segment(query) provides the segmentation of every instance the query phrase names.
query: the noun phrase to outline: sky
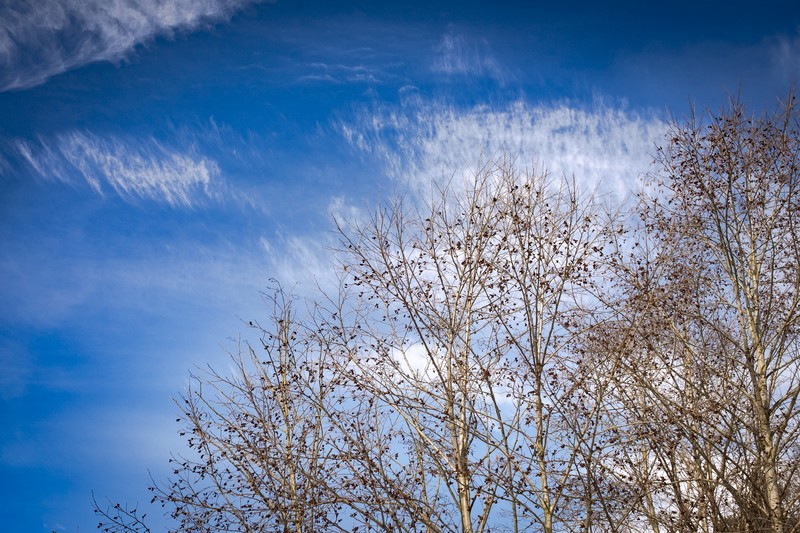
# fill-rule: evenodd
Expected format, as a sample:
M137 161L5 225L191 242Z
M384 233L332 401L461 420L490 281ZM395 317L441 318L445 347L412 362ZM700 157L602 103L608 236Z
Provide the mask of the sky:
M146 506L150 481L167 479L169 455L183 450L173 399L185 389L190 371L210 365L223 371L237 338L249 335L245 322L266 316L262 295L277 281L304 296L332 285L331 247L337 242L332 219L359 220L393 194L419 195L435 179L466 176L482 162L508 155L522 166L545 166L553 176L573 176L582 184L624 199L654 167L652 161L672 119L684 119L692 109L718 109L735 96L757 113L773 108L800 76L800 5L793 1L731 2L610 2L404 1L102 0L3 0L0 4L0 474L0 522L7 532L92 531L97 523L91 509L91 496ZM167 526L155 508L149 512L154 532Z

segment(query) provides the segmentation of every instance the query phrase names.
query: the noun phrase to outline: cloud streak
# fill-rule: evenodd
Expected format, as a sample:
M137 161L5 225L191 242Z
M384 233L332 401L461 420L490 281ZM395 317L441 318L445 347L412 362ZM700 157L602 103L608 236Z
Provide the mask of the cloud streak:
M461 35L448 31L434 48L436 55L431 68L433 72L446 74L450 76L459 75L491 78L503 82L505 78L503 70L491 52L487 41L480 41L470 42Z
M490 160L503 156L514 157L522 165L544 166L555 175L574 175L583 184L625 194L641 175L650 171L655 145L663 140L667 123L657 118L650 118L600 105L591 110L573 107L566 104L540 106L518 101L502 109L480 106L467 109L458 109L444 104L427 102L418 99L398 108L381 109L354 123L341 125L341 131L351 145L382 160L391 178L423 190L432 178L467 176L474 171L480 159Z
M771 44L770 53L774 71L781 82L790 83L800 78L800 26L797 31L793 36L778 36Z
M3 2L0 7L0 91L29 88L43 83L52 76L91 62L121 59L138 45L161 35L170 36L179 31L191 31L230 16L239 9L258 0L138 0L134 2L126 0L39 0L28 2Z
M73 132L57 136L53 141L43 140L36 144L20 140L16 142L17 151L33 172L42 179L70 183L83 180L99 194L104 194L109 188L128 201L139 199L151 200L175 207L191 207L213 196L214 182L220 171L217 163L205 157L176 151L151 138L144 141L127 142L115 137L99 137L90 133Z

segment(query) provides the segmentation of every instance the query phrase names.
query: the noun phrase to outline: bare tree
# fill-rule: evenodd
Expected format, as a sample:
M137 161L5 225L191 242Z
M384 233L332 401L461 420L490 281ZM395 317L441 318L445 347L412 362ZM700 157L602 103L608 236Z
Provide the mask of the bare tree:
M625 453L627 467L642 496L642 511L654 529L685 531L790 531L798 529L797 450L800 387L798 334L800 325L800 229L797 218L800 208L800 126L793 96L775 112L759 117L749 116L737 101L721 112L674 125L668 145L658 153L664 170L649 197L640 204L642 223L633 236L635 244L627 262L620 265L621 283L628 284L628 298L617 325L627 342L614 341L627 371L618 389L637 433Z
M171 485L155 489L157 501L171 508L180 530L363 529L370 531L443 531L462 532L591 529L601 484L586 481L601 451L598 420L608 382L599 359L586 358L577 339L592 325L604 249L613 232L589 194L580 193L574 180L554 180L544 172L520 172L503 161L480 169L463 189L450 184L434 191L431 201L415 208L397 200L378 211L369 224L342 231L341 289L301 321L280 290L272 296L273 318L270 328L252 324L262 335L260 348L246 345L235 356L233 377L210 371L198 376L180 404L193 458L177 457Z
M569 348L588 307L608 229L589 196L580 197L574 182L552 180L543 172L519 172L506 163L482 168L464 191L444 186L426 206L417 210L398 202L380 211L368 226L342 232L345 256L343 268L369 312L361 313L362 325L358 334L350 334L349 361L357 368L362 390L400 415L407 426L406 435L431 477L424 485L445 487L460 521L452 526L466 532L483 531L501 515L514 532L529 527L552 532L559 520L564 528L580 522L575 509L586 503L585 487L578 489L591 456L582 449L594 429L595 401L602 388L590 388L579 354Z
M193 384L178 403L186 427L180 434L187 436L191 457L178 456L172 459L174 477L166 487L154 487L154 499L170 507L181 531L256 531L273 530L300 532L329 528L337 523L337 503L328 486L336 481L336 467L331 460L333 435L324 410L333 386L325 370L325 354L296 318L289 297L280 289L266 297L272 307L272 324L266 328L251 322L251 326L261 333L260 346L240 345L238 353L232 354L233 375L224 375L212 370L193 376Z

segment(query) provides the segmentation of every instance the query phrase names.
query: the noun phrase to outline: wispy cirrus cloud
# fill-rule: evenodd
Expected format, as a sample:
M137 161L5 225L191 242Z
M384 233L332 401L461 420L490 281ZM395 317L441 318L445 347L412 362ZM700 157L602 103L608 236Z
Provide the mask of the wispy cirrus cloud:
M72 132L57 136L53 139L40 139L39 143L17 140L16 146L18 153L36 175L42 179L70 183L84 181L100 195L110 189L126 200L144 199L168 204L174 207L192 207L214 196L215 180L221 171L214 160L196 154L190 149L186 152L176 151L151 138L143 140L128 141L115 137L102 137L84 132Z
M297 234L278 234L272 238L262 237L260 241L260 247L266 258L266 263L271 276L290 287L294 293L306 296L310 296L316 293L317 288L324 290L336 290L336 274L334 268L334 262L331 251L336 243L331 233L327 233Z
M0 6L0 91L32 87L42 83L52 76L94 61L119 60L136 46L160 35L171 35L178 31L190 31L228 17L241 8L262 0L138 0L134 2L127 0L39 0L26 2L3 2Z
M778 36L771 41L770 46L770 54L773 70L780 81L786 83L796 83L800 76L800 25L794 35L788 36L784 35Z
M436 73L442 73L448 75L465 75L489 78L502 82L505 80L506 76L500 64L494 56L487 42L483 40L469 40L462 35L451 31L443 35L440 41L434 48L435 55L431 68Z
M662 142L668 125L660 118L643 116L599 104L591 108L574 107L567 104L533 105L520 100L500 109L482 105L464 109L445 104L415 99L398 108L385 108L366 114L358 121L341 125L341 130L347 141L359 150L372 155L383 161L390 177L416 188L441 177L470 175L480 160L487 161L503 156L515 158L522 166L541 165L554 175L574 175L582 183L625 194L641 175L650 171L656 143Z
M359 64L355 65L335 64L329 64L318 62L314 62L307 65L307 68L310 73L299 77L297 82L326 82L342 84L343 83L379 83L382 73L371 67Z

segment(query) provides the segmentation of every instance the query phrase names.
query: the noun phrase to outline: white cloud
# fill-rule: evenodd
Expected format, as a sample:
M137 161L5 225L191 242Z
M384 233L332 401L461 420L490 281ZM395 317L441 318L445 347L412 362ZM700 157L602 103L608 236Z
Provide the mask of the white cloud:
M480 106L464 110L441 104L424 102L417 99L397 108L386 108L365 116L359 122L342 125L342 134L351 145L382 160L391 177L416 189L425 187L432 179L467 176L476 169L480 159L485 161L504 156L515 158L521 166L545 167L553 175L575 175L579 182L588 186L625 194L641 175L650 171L656 143L663 141L666 130L665 121L599 105L592 109L572 107L566 104L537 106L518 101L502 109Z
M313 230L309 233L301 233L295 228L291 228L287 231L278 231L271 239L263 236L259 240L260 247L266 258L266 269L286 287L292 287L295 294L314 298L319 296L318 288L327 293L335 293L339 288L337 265L338 259L335 250L340 247L340 236L336 229L336 225L345 232L351 232L360 227L368 226L372 215L372 208L352 203L351 199L341 196L333 196L328 205L328 213L334 222L321 231Z
M409 346L400 348L393 348L390 355L397 365L400 372L407 378L429 382L438 379L438 373L436 369L436 364L441 365L442 356L437 353L431 354L422 343L416 343Z
M38 145L18 140L16 144L18 152L40 178L70 183L82 179L101 195L109 187L126 200L143 199L166 203L174 207L181 206L189 207L213 196L214 180L219 174L219 167L215 161L192 153L191 148L185 153L174 150L151 138L143 141L129 141L114 137L101 138L91 133L74 132L60 135L52 140L42 140Z
M342 196L335 196L328 205L328 211L332 218L338 226L344 230L348 230L358 227L364 227L370 220L372 213L365 205L359 206L352 203Z
M305 66L310 74L303 75L298 78L298 82L362 83L379 83L381 74L378 70L362 64L351 65L316 62L312 62Z
M159 35L171 35L177 31L189 31L229 16L240 8L257 0L107 0L38 0L23 2L3 2L0 6L0 74L0 91L31 87L42 83L52 76L94 61L118 60L139 44L146 42Z
M452 75L469 75L492 78L500 81L504 81L504 72L490 50L488 44L484 41L471 42L461 35L447 32L435 48L436 56L432 66L432 71Z
M317 288L327 291L334 290L338 287L333 256L331 251L336 243L332 239L332 232L326 232L309 235L300 235L294 234L284 235L280 234L272 240L262 237L260 243L262 249L266 256L267 270L286 287L294 287L293 293L308 296L315 295Z
M771 55L774 69L778 79L782 82L790 84L797 81L800 76L800 26L797 32L794 36L778 36L771 44Z

